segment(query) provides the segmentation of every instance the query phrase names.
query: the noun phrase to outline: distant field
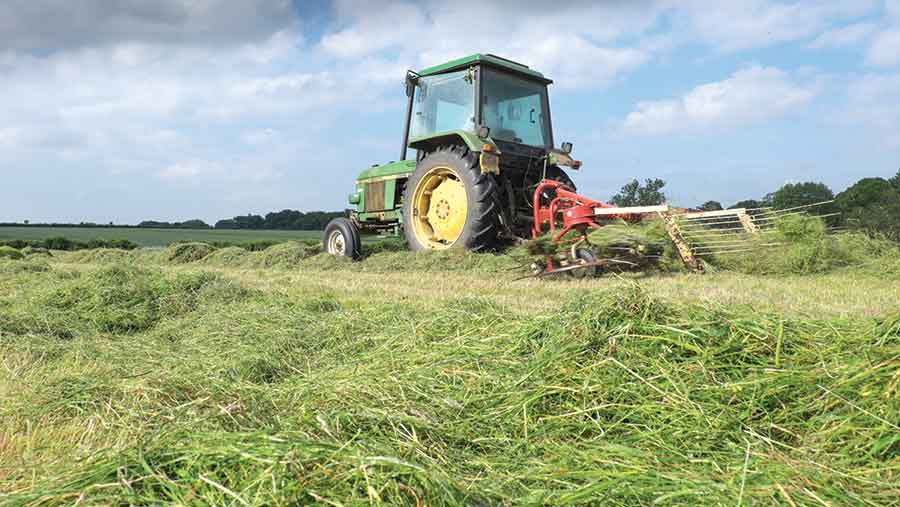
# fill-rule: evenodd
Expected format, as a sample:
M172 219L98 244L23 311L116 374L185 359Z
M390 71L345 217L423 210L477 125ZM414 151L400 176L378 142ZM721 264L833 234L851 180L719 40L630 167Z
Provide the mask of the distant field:
M318 231L247 230L215 230L128 228L84 227L0 227L0 240L26 239L44 239L52 237L65 237L72 240L109 239L126 239L145 247L162 247L176 241L235 242L258 240L278 240L282 241L297 240L320 239L322 233Z

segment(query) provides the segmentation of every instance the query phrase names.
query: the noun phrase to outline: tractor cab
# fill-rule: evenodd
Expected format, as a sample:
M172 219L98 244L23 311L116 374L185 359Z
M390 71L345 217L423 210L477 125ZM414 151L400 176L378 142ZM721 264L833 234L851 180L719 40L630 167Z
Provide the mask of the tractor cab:
M407 113L410 120L404 148L429 148L437 137L442 140L448 136L458 136L462 142L473 137L509 148L512 143L545 150L553 146L547 86L552 81L523 65L491 55L474 55L469 57L426 69L418 73L410 72L407 76L409 100Z

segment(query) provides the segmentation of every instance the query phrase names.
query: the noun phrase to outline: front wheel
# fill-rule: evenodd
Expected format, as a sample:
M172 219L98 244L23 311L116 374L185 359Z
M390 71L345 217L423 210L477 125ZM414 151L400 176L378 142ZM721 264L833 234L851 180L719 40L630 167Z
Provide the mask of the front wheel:
M324 247L326 252L332 255L349 258L352 260L360 259L361 242L358 227L349 219L343 217L339 217L330 221L326 226L323 238Z

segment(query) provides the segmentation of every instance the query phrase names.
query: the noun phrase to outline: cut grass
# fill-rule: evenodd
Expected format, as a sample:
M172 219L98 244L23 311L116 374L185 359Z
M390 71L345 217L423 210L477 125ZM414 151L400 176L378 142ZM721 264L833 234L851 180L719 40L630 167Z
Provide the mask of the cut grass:
M848 286L853 277L834 275L769 281L724 275L647 278L641 285L609 279L563 284L528 281L498 285L496 272L366 273L357 264L335 264L326 271L218 269L213 275L189 265L145 267L70 264L54 258L49 272L0 272L0 314L14 324L0 330L0 505L295 505L300 504L385 505L824 505L890 505L900 494L900 363L900 313L896 307L874 316L789 315L762 304L734 305L682 297L736 279L789 290L799 281ZM30 315L48 315L71 334L63 335L28 325ZM682 282L691 286L679 297L667 297L661 286ZM444 265L449 259L429 256L428 261ZM109 328L104 322L137 324Z
M25 255L17 249L11 247L5 246L0 246L0 259L10 259L14 260L21 259L25 257Z

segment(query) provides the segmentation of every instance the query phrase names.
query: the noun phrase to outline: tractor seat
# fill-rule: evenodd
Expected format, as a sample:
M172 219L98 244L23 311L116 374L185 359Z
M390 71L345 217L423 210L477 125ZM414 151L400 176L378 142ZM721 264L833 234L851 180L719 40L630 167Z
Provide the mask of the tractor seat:
M505 140L514 141L518 139L515 131L508 129L492 129L491 136L492 137L500 138Z

